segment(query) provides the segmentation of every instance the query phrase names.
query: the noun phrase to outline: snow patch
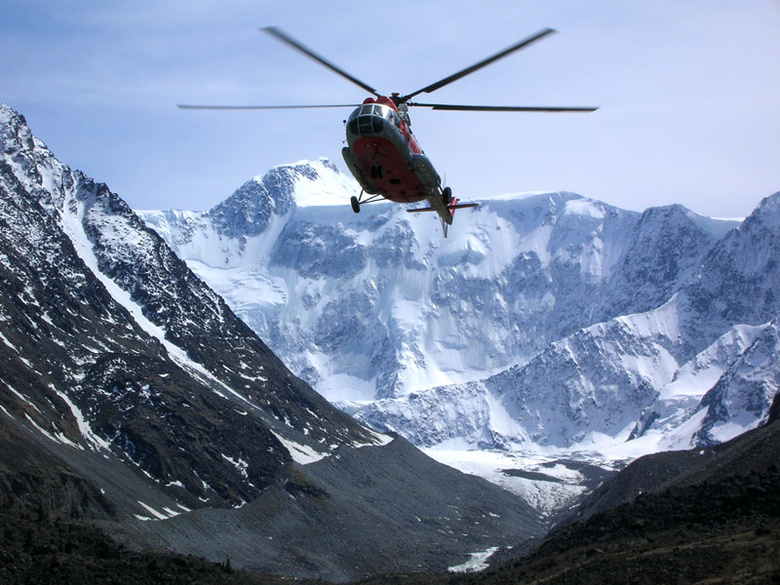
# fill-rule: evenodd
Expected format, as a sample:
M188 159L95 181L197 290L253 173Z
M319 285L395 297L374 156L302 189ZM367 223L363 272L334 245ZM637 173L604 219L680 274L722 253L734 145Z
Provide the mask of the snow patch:
M52 434L41 427L25 412L25 416L30 424L43 435L50 440L56 443L69 446L83 451L83 447L69 440L63 433L59 432Z
M488 560L498 549L498 547L492 547L482 551L472 553L470 559L463 564L447 568L449 572L457 573L478 572L488 568L489 567Z
M51 389L66 403L70 409L72 414L76 421L82 436L95 450L99 449L110 450L110 443L101 438L93 432L80 409L73 403L68 396L51 385Z
M228 456L224 454L224 453L220 455L227 461L233 465L242 477L248 478L248 462L241 458L233 458Z
M317 462L330 455L327 453L321 453L308 446L299 444L285 438L274 431L271 431L274 435L287 450L290 455L295 462L301 465L305 465Z
M163 507L164 512L160 512L151 506L139 500L138 504L142 506L152 516L146 516L135 514L135 518L141 521L153 521L166 520L172 518L181 514L181 512L175 511L167 507Z

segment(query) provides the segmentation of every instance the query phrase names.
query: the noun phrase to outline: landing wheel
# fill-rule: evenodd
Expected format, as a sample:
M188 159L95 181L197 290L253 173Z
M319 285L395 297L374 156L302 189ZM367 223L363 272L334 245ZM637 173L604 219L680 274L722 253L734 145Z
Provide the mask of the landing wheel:
M357 197L356 196L352 196L350 202L351 200L351 205L353 210L356 214L360 212L360 203Z
M449 187L445 187L442 193L442 199L445 206L449 205L452 200L452 189Z

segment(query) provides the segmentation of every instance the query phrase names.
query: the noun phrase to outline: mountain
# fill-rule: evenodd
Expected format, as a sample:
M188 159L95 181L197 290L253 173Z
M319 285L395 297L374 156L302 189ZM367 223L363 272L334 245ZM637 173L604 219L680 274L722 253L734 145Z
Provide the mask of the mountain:
M221 204L207 212L139 212L149 226L158 231L190 266L221 292L236 311L323 394L335 401L356 398L374 399L396 397L443 383L480 378L531 358L551 343L597 322L657 308L693 272L710 246L734 224L701 218L677 205L640 214L624 211L569 193L547 193L485 200L477 211L463 212L452 238L443 241L436 221L407 216L399 206L378 204L355 216L342 204L354 191L326 160L279 167L247 183ZM273 219L264 218L260 225L247 230L242 222L264 200ZM354 307L358 313L334 328L332 316ZM307 194L317 189L329 193L325 206ZM224 217L243 218L228 229ZM256 192L256 202L249 204L245 194ZM675 246L667 245L671 233L676 234ZM333 206L339 189L341 205ZM658 243L667 243L660 255Z
M0 105L0 476L0 507L8 528L4 534L2 554L8 582L27 582L45 559L51 559L50 579L64 578L78 538L93 544L99 561L133 550L136 561L153 550L203 557L215 563L290 576L345 580L394 571L442 570L464 561L471 552L530 539L544 529L536 513L518 498L485 481L434 462L400 437L373 432L330 404L282 363L261 339L109 188L60 163L13 109ZM233 200L242 213L217 208L212 216L214 238L230 244L237 258L247 251L230 227L264 226L260 238L274 228L285 202L247 191ZM56 563L59 554L68 555L68 562Z
M707 219L677 204L633 213L571 193L532 193L481 199L479 209L458 213L449 239L443 239L436 219L407 215L402 206L378 203L355 214L344 203L358 188L324 160L281 166L251 180L209 212L151 211L138 212L294 370L331 401L380 432L398 432L437 459L486 477L526 498L548 514L590 490L598 478L642 454L722 442L764 421L778 384L776 336L780 194L766 198L745 222ZM243 220L257 216L259 207L266 211L250 228Z

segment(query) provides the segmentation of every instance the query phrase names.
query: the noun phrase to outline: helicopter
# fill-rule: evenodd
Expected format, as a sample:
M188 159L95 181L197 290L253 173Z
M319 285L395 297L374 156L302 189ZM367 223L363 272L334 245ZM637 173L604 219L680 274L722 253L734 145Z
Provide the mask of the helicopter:
M304 108L355 108L346 120L346 146L342 148L342 155L347 166L361 187L360 195L351 197L351 209L358 214L364 204L382 200L411 205L426 200L428 207L407 208L409 213L434 212L440 217L445 239L457 209L478 207L478 203L461 203L452 193L452 188L442 185L442 180L411 130L410 107L424 107L434 110L516 112L591 112L599 109L594 107L553 107L465 105L415 102L411 100L422 93L429 94L470 74L555 32L552 28L545 28L505 49L449 76L408 94L391 93L389 97L327 60L277 27L266 27L259 29L309 57L373 95L359 104L275 105L177 105L183 109L245 110L299 109Z

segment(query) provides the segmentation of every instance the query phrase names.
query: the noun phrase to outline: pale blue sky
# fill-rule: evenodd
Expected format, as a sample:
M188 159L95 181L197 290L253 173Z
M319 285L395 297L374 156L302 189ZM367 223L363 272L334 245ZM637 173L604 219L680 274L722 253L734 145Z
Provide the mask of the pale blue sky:
M747 215L763 197L780 190L780 0L480 0L367 2L278 0L153 0L1 0L0 50L5 57L0 72L0 99L25 115L33 131L64 162L109 185L135 208L210 208L248 179L275 165L326 156L345 169L340 153L344 137L342 121L350 111L198 112L177 110L176 103L256 104L360 102L365 92L259 31L260 27L276 24L355 76L385 92L408 93L459 70L549 25L559 32L419 101L509 105L601 106L594 114L527 114L412 111L413 127L422 145L457 196L467 199L520 191L569 190L631 210L678 202L704 215L727 217Z

